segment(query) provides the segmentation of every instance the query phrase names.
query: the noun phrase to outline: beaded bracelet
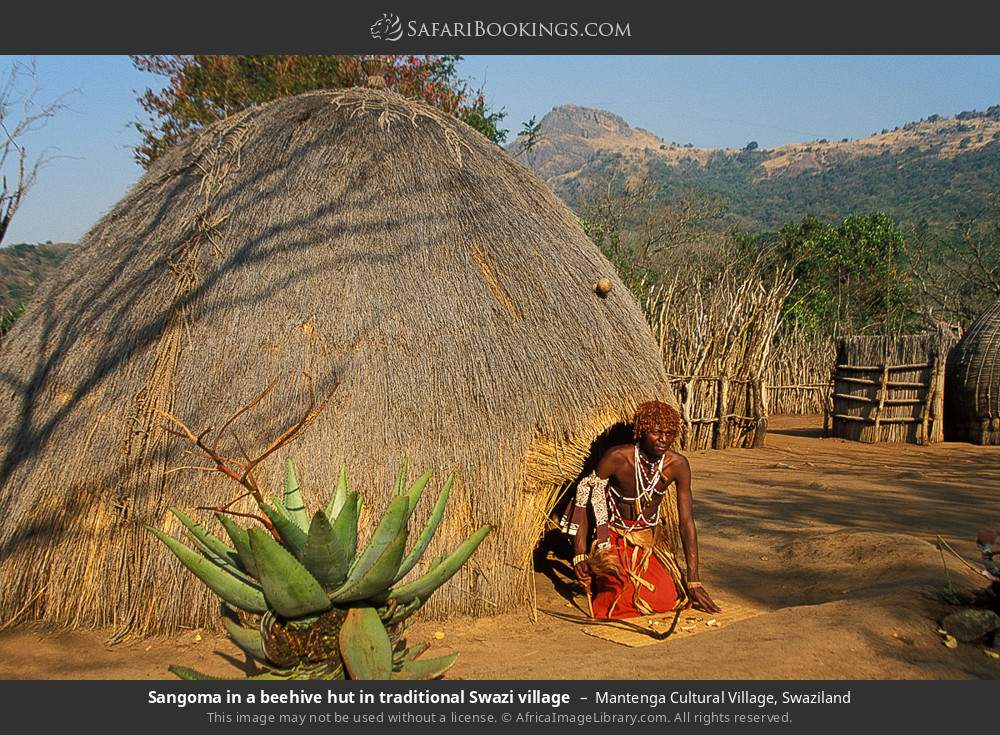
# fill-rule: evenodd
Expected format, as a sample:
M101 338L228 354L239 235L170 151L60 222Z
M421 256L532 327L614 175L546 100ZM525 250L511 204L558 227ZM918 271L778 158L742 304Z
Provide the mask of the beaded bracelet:
M698 588L702 588L704 587L703 583L695 581L689 581L686 586L690 589Z
M587 554L578 554L573 557L573 563L572 561L574 567L583 562L587 560Z

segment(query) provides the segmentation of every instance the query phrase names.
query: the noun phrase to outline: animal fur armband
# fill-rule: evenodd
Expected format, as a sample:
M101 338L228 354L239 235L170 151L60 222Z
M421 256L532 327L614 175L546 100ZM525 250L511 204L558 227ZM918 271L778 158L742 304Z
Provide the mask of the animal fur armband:
M565 511L560 522L561 529L570 536L576 535L590 508L593 512L597 547L602 548L609 546L608 523L608 512L606 492L609 480L600 478L593 472L578 483L574 501Z

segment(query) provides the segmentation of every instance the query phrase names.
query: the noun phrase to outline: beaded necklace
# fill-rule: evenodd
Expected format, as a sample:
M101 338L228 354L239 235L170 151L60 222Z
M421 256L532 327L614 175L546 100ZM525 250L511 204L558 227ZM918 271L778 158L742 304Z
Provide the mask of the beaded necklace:
M609 483L607 487L611 497L608 503L610 519L613 524L623 528L631 529L652 528L659 522L661 501L656 503L656 512L652 518L645 516L645 508L655 496L661 496L667 491L665 486L660 490L656 490L665 458L661 456L658 462L647 461L636 443L634 449L635 479L636 493L634 497L625 496ZM622 517L618 501L633 502L636 513L636 519L630 522Z

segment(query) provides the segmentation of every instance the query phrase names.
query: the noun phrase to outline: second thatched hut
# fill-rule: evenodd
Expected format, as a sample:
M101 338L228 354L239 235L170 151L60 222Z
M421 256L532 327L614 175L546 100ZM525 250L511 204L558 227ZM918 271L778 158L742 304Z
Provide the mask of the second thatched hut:
M948 438L986 445L1000 445L1000 298L977 318L953 351L948 372L947 390Z

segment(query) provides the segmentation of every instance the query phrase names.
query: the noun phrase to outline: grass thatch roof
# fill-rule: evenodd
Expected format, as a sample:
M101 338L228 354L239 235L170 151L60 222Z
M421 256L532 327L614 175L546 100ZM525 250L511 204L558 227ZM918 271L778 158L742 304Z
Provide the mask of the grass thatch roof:
M318 395L340 380L329 406L288 452L295 460L309 505L325 502L342 461L368 500L367 528L386 505L392 480L405 456L415 470L434 466L442 477L455 472L457 484L437 544L450 547L480 523L496 527L469 566L437 595L434 610L493 614L530 600L529 558L555 485L577 474L591 439L652 395L671 400L654 341L636 303L568 209L534 176L469 127L424 105L385 91L357 87L285 99L231 116L172 149L92 231L40 292L3 343L0 473L0 620L15 614L66 625L112 625L138 633L204 623L215 618L214 597L141 528L147 522L179 533L166 508L220 503L239 490L216 474L167 471L188 462L184 443L163 430L159 410L168 410L197 429L215 425L280 375L283 381L237 430L248 449L266 443L302 411L311 382ZM260 480L277 489L284 454L261 468ZM602 276L614 282L610 294L600 299L591 286ZM413 520L420 525L433 503L425 502Z
M949 438L993 445L1000 445L1000 298L977 318L955 348L951 357L947 387Z

